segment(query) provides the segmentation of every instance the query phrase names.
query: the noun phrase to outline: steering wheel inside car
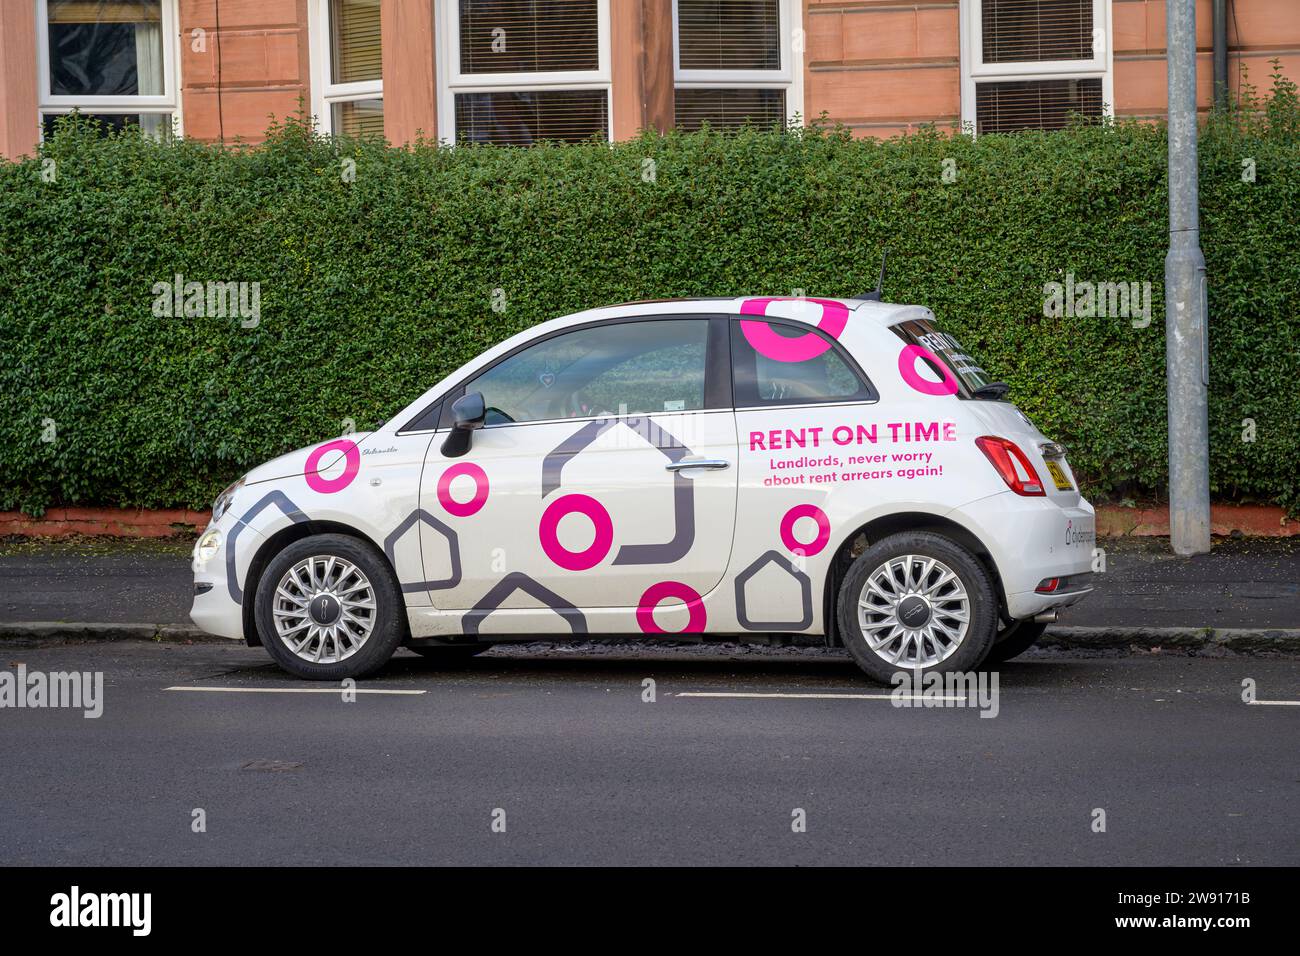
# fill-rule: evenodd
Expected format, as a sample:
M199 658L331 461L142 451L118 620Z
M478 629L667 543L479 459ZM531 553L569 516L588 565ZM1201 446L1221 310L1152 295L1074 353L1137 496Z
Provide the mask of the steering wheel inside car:
M581 391L575 391L567 398L567 417L572 418L595 417L612 417L613 413L597 404Z

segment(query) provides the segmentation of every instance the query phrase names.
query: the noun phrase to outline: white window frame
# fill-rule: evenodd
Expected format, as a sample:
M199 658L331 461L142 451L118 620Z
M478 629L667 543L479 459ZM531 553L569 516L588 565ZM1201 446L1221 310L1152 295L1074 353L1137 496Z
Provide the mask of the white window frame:
M333 135L333 106L338 103L383 98L382 74L379 80L344 83L334 83L332 77L332 25L330 21L330 0L308 0L309 58L313 81L311 85L312 114L316 117L318 131L326 135Z
M1114 101L1113 76L1112 12L1110 0L1093 0L1093 57L1085 60L1029 61L985 64L983 60L982 27L982 0L960 0L961 68L961 119L964 130L973 135L977 125L977 108L976 87L979 82L1010 82L1036 80L1097 79L1102 80L1102 116L1113 117Z
M680 65L678 0L672 0L673 64L675 89L783 89L786 94L786 121L791 122L798 118L806 125L808 120L803 114L803 52L806 45L806 37L802 24L802 0L779 0L781 48L781 68L776 70L683 70ZM795 23L796 11L800 14L799 23ZM797 29L800 42L795 43Z
M48 19L49 11L47 0L36 0L36 41L38 80L38 128L43 139L45 115L64 114L77 110L88 113L125 114L170 114L172 134L178 136L182 134L178 68L180 53L177 0L160 0L161 20L164 94L159 95L55 95L51 93Z
M455 95L475 93L604 90L607 100L607 139L613 140L614 125L611 68L610 0L597 0L598 44L598 68L593 71L575 71L469 74L461 73L459 33L459 0L444 0L437 4L437 32L440 37L438 63L438 124L440 140L453 145L458 141L455 123Z

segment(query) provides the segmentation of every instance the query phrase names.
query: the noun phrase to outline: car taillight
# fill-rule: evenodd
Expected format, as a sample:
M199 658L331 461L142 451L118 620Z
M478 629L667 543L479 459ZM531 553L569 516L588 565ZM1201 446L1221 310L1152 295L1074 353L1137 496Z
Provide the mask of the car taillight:
M1036 471L1023 451L1013 442L1004 438L993 436L983 436L976 439L976 443L1011 491L1023 496L1044 496L1045 492L1041 481Z
M1061 585L1061 578L1048 578L1041 581L1035 589L1037 593L1044 594L1048 594L1055 593Z

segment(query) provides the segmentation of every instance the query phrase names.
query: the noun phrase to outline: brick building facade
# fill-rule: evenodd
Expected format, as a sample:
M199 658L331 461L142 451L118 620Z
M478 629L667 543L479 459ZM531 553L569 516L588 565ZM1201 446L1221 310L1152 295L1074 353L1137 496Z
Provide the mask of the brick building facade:
M113 124L132 123L157 136L167 130L202 141L259 141L271 119L307 107L324 131L378 131L397 144L423 136L445 140L526 144L540 138L630 137L640 129L826 119L848 125L857 135L888 136L928 123L990 131L1059 125L1072 112L1153 119L1165 112L1165 0L434 0L0 0L0 156L28 154L60 114L76 109ZM1243 77L1264 88L1276 57L1289 77L1300 79L1300 0L1223 0L1228 88L1235 92ZM1198 0L1199 102L1207 110L1213 101L1214 0Z

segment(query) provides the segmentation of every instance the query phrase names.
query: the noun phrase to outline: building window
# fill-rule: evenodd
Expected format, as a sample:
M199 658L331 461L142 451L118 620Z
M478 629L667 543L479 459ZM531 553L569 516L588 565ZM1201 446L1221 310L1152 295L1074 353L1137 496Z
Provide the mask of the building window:
M962 121L975 134L1033 129L1050 130L1067 126L1072 114L1098 118L1107 113L1113 100L1110 49L1110 4L1102 0L962 0Z
M382 57L380 0L316 0L312 12L313 62L316 78L313 108L323 133L339 135L383 135Z
M781 126L799 116L802 66L800 62L802 31L794 19L800 5L788 0L674 0L675 61L675 111L677 128L695 131L705 124L716 129L733 129L746 124L761 127Z
M444 40L440 59L443 79L439 112L440 135L444 140L461 143L527 146L540 141L578 142L595 137L606 139L610 137L609 0L450 0L440 5L440 33Z
M37 0L39 95L42 132L50 135L59 116L75 111L94 118L110 129L135 127L158 139L173 132L177 120L175 71L176 53L176 0Z

